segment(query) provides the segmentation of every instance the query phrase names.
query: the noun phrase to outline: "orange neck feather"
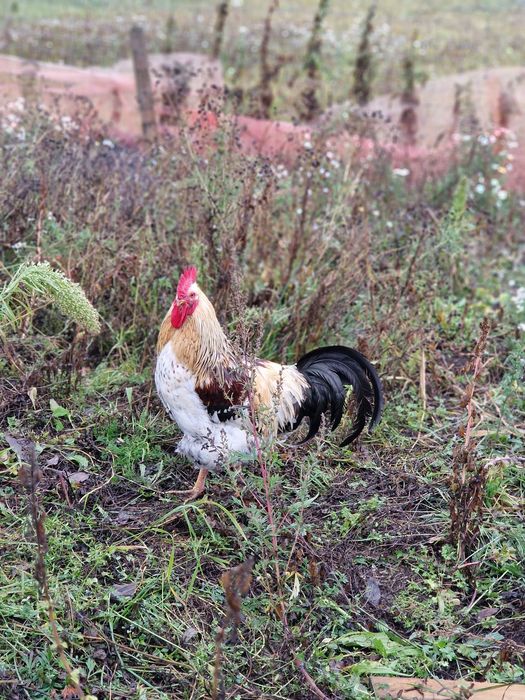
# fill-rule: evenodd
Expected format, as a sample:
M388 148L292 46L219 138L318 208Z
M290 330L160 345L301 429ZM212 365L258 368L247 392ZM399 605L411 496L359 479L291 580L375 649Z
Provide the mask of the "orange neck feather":
M171 309L166 315L161 325L157 342L158 354L168 342L172 343L173 350L178 360L183 364L196 376L196 386L205 386L214 381L223 382L225 369L234 363L234 352L219 323L212 304L202 291L198 290L199 302L193 314L188 317L180 329L175 329L171 324Z

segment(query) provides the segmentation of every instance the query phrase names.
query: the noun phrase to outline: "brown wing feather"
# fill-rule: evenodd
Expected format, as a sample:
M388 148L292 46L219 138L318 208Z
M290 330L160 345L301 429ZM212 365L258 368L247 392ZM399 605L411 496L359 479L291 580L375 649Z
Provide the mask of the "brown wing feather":
M247 394L247 390L248 376L236 369L234 370L226 370L224 381L220 383L215 379L209 379L205 384L196 386L196 391L206 407L209 413L213 413L217 412L220 418L225 420L234 416L232 408L242 405L246 398Z

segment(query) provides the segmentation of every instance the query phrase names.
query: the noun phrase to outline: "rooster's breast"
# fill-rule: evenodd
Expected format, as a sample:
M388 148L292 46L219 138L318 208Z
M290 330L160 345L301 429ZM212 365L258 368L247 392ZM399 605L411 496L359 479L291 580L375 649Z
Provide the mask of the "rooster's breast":
M158 355L155 372L155 383L159 397L170 418L176 422L184 433L192 434L199 433L204 429L207 421L207 412L195 389L195 377L186 366L179 361L173 349L172 344L168 342Z

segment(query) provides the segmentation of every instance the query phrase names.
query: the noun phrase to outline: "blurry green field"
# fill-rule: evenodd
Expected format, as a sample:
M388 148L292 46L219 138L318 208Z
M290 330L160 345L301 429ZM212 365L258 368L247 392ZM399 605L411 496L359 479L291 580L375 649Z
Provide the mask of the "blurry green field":
M127 54L127 32L131 23L138 22L146 27L151 49L208 52L212 42L217 2L211 0L153 1L147 2L106 2L4 2L0 16L0 51L38 59L57 60L84 65L99 63L109 64ZM521 31L525 23L525 5L517 0L456 2L431 0L426 2L385 0L379 3L374 24L375 90L379 92L397 88L399 84L399 64L403 55L409 50L414 53L420 79L486 66L524 64L525 46ZM369 3L356 0L332 0L324 26L322 72L328 83L325 98L327 102L343 99L349 91L347 85L362 25ZM269 3L250 0L232 0L226 26L222 58L226 68L226 77L231 83L250 84L257 64L264 19ZM290 70L284 71L286 81L294 80L294 70L300 68L313 17L318 4L317 0L282 0L274 16L274 29L269 52L288 59Z

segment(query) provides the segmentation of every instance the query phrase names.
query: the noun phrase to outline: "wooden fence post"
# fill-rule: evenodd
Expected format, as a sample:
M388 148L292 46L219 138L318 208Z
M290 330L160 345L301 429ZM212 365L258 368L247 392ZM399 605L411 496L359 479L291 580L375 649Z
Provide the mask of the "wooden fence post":
M155 141L157 137L157 126L155 117L153 93L151 83L144 31L141 27L133 26L130 31L130 43L135 77L137 100L141 116L143 136L145 140L151 143Z
M229 0L224 0L217 6L217 16L214 31L214 41L212 51L212 58L218 60L222 44L225 25L229 10Z

